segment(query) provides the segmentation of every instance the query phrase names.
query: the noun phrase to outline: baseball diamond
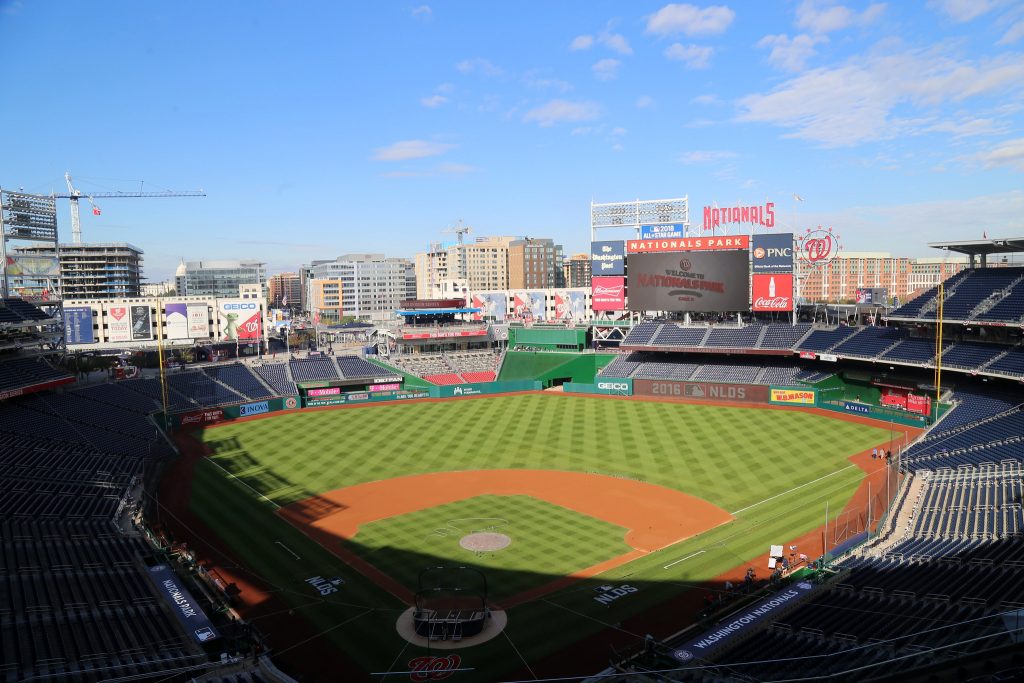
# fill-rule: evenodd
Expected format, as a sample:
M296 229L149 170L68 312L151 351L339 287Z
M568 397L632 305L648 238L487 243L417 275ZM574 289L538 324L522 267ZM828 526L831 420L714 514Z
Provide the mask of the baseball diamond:
M858 457L894 437L890 429L851 415L839 420L814 411L687 403L676 400L528 393L513 395L281 413L206 428L196 434L209 458L195 461L190 508L256 580L245 599L260 604L266 582L285 590L277 597L303 610L304 619L326 630L355 667L364 671L387 671L416 656L418 637L398 621L416 602L416 578L425 567L462 566L478 569L486 584L487 608L503 614L504 628L463 653L475 670L465 680L494 680L525 662L535 663L624 619L641 619L653 609L684 597L689 586L761 557L771 542L795 540L819 527L826 502L836 520L872 467ZM309 607L308 576L338 576L345 581L336 592ZM465 546L473 537L511 541L498 551ZM294 553L284 553L274 542L281 541ZM647 621L657 631L657 617Z

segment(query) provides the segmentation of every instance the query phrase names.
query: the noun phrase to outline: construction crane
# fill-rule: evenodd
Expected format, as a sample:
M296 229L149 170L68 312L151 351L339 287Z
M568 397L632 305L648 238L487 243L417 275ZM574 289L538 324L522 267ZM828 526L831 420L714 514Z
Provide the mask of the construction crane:
M155 197L188 197L207 196L203 190L196 191L130 192L109 192L85 194L73 186L71 174L67 171L64 176L68 189L68 194L52 194L53 199L69 199L71 204L72 240L74 244L81 244L81 227L79 207L79 199L84 196L90 204L94 215L100 215L101 211L92 199L97 198L119 198L130 197L134 198Z
M457 226L451 226L441 232L444 234L456 234L458 242L461 246L464 242L464 235L471 232L471 227L463 225L462 219L459 219Z

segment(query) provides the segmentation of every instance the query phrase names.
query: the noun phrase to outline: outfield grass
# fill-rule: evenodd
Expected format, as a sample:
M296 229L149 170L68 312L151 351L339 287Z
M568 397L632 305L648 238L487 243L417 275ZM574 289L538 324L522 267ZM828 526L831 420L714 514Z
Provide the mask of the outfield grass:
M197 468L191 506L231 548L239 562L278 585L281 596L327 633L326 637L371 671L393 670L419 651L394 635L394 618L406 607L271 513L277 506L344 486L408 474L471 469L518 468L588 471L640 479L691 493L737 514L735 521L510 611L504 637L464 652L464 661L478 671L470 680L495 680L500 674L558 651L569 643L621 621L765 552L770 543L783 543L821 525L826 507L836 516L864 476L847 456L888 441L889 430L799 412L533 394L305 412L216 427L201 434L215 455ZM510 594L573 571L565 532L546 538L534 532L545 524L576 529L582 545L594 544L594 555L579 560L582 567L621 553L623 529L565 510L564 520L551 510L533 514L549 504L522 496L481 497L365 525L348 547L408 585L423 566L456 560L483 569L493 585ZM500 553L543 543L523 556L471 557L452 539L429 538L454 517L511 517L513 545ZM303 580L314 575L345 577L345 590L334 599L316 600ZM593 600L595 587L622 581L641 588L628 598L603 607ZM302 557L296 560L274 544L280 540Z
M624 540L626 529L529 496L484 495L370 523L362 527L349 547L414 592L418 587L417 580L422 567L408 565L408 552L448 559L455 564L476 564L488 569L489 574L500 571L505 578L502 582L491 581L490 597L499 601L536 586L538 577L566 575L631 550ZM461 548L459 541L467 533L486 530L506 534L513 542L501 551L478 553Z

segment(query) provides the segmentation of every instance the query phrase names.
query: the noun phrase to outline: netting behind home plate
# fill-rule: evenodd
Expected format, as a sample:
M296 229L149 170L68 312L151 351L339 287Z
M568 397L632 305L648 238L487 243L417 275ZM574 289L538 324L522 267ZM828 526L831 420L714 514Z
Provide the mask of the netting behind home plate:
M426 568L420 572L414 614L414 626L417 634L432 640L460 640L480 633L489 614L486 603L487 593L486 577L478 569L461 566L455 567L438 566Z

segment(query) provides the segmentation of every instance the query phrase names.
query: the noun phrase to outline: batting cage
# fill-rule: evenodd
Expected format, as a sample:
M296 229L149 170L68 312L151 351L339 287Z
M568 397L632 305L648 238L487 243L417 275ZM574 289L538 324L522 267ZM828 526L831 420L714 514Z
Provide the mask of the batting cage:
M431 640L449 640L456 641L479 634L491 612L487 605L487 581L483 573L475 568L461 566L453 567L437 566L424 569L419 573L413 618L416 634Z

